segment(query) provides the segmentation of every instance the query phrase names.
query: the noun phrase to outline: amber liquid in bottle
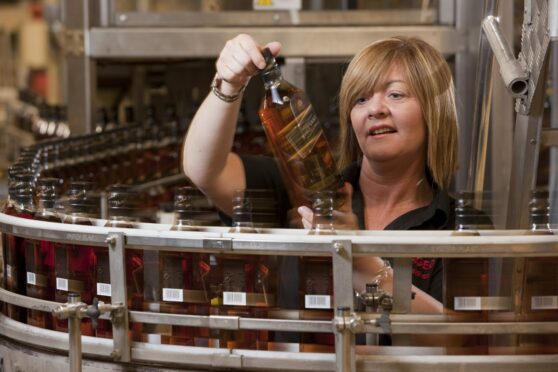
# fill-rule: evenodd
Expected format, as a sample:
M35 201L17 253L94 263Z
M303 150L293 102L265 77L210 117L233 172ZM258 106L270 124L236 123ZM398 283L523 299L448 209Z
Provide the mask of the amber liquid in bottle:
M489 258L466 258L450 258L444 259L444 282L443 294L444 308L450 318L455 321L469 322L482 322L488 320L489 310L491 310L489 287ZM459 236L478 236L477 225L477 213L472 206L474 194L462 191L457 197L455 210L456 218L456 229L452 235ZM489 335L447 335L445 339L446 353L451 354L484 354L488 353Z
M81 301L89 305L92 304L96 291L95 287L97 270L97 250L101 251L105 248L100 248L83 245L79 245L60 243L55 244L56 253L55 264L56 282L55 301L60 302L66 302L68 297L68 292L80 293ZM71 224L87 226L93 226L92 218L94 214L92 201L87 196L87 190L85 190L79 195L70 196L69 206L62 222L67 224ZM95 335L92 325L91 319L84 317L81 321L81 331L82 335L91 336ZM55 330L64 332L68 332L68 324L67 320L55 319Z
M222 268L222 287L223 291L222 304L219 309L219 314L236 316L248 318L267 318L268 310L275 307L276 275L276 265L273 257L250 255L225 255L219 256L220 264ZM258 212L253 201L261 194L261 190L248 190L236 192L233 198L233 226L230 231L234 233L258 233L254 226L254 217ZM220 330L220 346L229 348L268 350L269 332L264 330L242 330L236 331Z
M3 234L5 238L4 254L5 260L6 284L6 289L12 292L22 295L26 295L26 285L27 281L26 268L26 251L27 239L13 235ZM33 194L32 184L33 180L33 176L28 174L22 174L15 177L14 183L10 187L10 197L13 196L13 203L6 204L4 211L5 214L21 218L33 219L35 213L32 194ZM24 323L27 321L27 310L11 304L6 304L6 315L12 319Z
M54 276L55 246L54 242L26 239L25 249L26 251L26 290L27 296L51 301L54 300ZM47 178L39 181L38 185L39 201L39 206L34 218L35 220L58 223L61 222L54 209L54 205L56 197L56 189L60 181L57 179ZM28 309L27 323L34 326L46 329L52 329L53 325L53 318L51 314L43 311Z
M308 98L304 92L283 79L277 64L267 48L264 52L267 64L261 75L265 85L265 96L260 107L259 115L274 154L277 159L287 187L293 205L310 205L312 192L339 189L342 185L329 144L311 104Z
M135 228L133 213L137 207L138 195L130 190L126 185L114 185L109 189L108 202L108 213L109 217L104 227L123 228ZM128 309L141 311L143 308L144 286L144 272L143 251L136 249L126 249L125 256L125 262L127 293L127 301ZM110 274L109 255L108 250L98 250L97 259L97 281L96 286L98 299L106 303L111 303L112 288L110 280ZM132 340L137 341L141 341L141 337L142 323L131 323ZM102 336L97 329L97 336L104 337L109 334L107 329L102 330ZM112 337L112 326L111 328L110 337ZM101 328L101 321L97 326Z

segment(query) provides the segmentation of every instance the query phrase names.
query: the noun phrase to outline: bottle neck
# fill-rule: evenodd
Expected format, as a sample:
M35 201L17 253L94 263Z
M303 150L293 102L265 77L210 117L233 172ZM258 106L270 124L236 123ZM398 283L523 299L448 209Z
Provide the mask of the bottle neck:
M281 72L276 63L273 64L273 65L263 72L261 74L262 79L264 83L264 87L267 89L277 85L280 80L282 80L282 77Z

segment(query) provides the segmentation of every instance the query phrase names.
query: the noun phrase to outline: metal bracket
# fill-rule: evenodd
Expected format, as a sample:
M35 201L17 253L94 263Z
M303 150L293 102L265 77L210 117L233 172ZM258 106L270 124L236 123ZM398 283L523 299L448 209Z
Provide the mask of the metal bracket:
M85 55L85 38L83 30L75 29L66 29L61 32L62 39L61 44L66 55L81 56Z
M113 304L120 307L117 318L113 313L112 321L114 351L111 355L114 360L125 362L131 361L130 339L128 335L129 325L128 312L126 307L127 301L126 271L125 262L125 236L123 232L109 233L106 240L109 252L111 291L111 300Z
M332 255L334 290L334 305L337 310L337 316L345 318L353 311L354 305L352 279L352 241L332 241ZM334 319L333 323L336 339L335 345L336 355L337 370L340 371L354 372L356 370L355 343L355 338L354 334L348 326L343 325L342 329L339 329L339 323Z
M240 330L240 318L237 316L225 316L209 315L209 328L214 329Z

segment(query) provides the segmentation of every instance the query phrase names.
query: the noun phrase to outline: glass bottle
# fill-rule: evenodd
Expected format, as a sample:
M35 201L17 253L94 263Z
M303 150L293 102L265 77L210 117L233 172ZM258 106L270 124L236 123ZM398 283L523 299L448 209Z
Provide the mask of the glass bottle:
M6 281L6 289L12 292L22 295L26 295L26 272L25 253L26 239L21 237L9 234L3 234L3 239ZM34 184L34 175L30 173L26 169L20 173L13 175L13 181L9 183L9 200L6 204L3 211L5 214L22 218L34 219L35 209L33 198ZM22 308L10 304L6 304L6 315L12 319L24 323L27 321L27 312Z
M454 321L487 321L488 303L484 301L488 298L489 293L488 289L489 275L488 258L477 258L461 257L444 259L443 301L445 310ZM479 236L477 229L477 211L473 208L474 194L464 191L457 194L455 208L455 227L454 236ZM459 335L446 337L445 342L448 354L486 354L488 346L488 335L470 335L465 336Z
M209 316L209 307L211 300L210 288L207 280L210 273L210 255L203 253L161 251L158 264L149 276L154 277L158 276L160 297L159 312ZM174 203L176 219L171 231L201 231L201 226L206 225L209 210L206 197L197 189L193 187L187 186L176 189ZM161 337L161 342L164 343L206 347L210 346L210 332L208 328L201 328L173 325L161 330L166 332ZM145 264L145 272L148 272L147 258ZM146 289L148 285L146 281Z
M36 240L26 239L26 273L27 279L26 292L27 296L40 299L54 301L54 289L55 243L45 240ZM44 178L37 181L38 205L34 218L35 220L59 223L61 221L55 208L58 188L61 184L61 180L56 178ZM27 314L27 323L45 329L52 329L53 323L53 319L51 314L43 311L28 309Z
M130 187L126 185L112 185L109 190L108 195L108 219L104 227L121 228L136 228L136 219L135 215L138 207L138 194L132 191ZM143 307L144 283L144 272L143 251L138 249L126 249L125 257L128 309L141 311ZM110 269L108 255L108 251L102 255L97 255L97 298L110 301ZM141 324L137 323L131 323L132 333L132 339L138 342L141 338Z
M311 195L315 192L325 190L336 190L343 186L337 169L333 155L322 128L310 102L304 91L283 79L277 63L267 47L263 52L267 65L261 73L265 89L265 95L259 110L259 115L274 154L277 159L291 198L292 205L311 205Z
M55 301L65 303L69 292L78 293L85 304L92 304L96 292L97 254L108 249L104 247L96 247L78 244L56 243L55 270L56 282ZM97 201L92 195L93 184L89 182L78 182L73 182L68 186L62 213L62 223L89 226L94 226L93 220L96 216ZM95 332L92 327L91 319L83 318L81 322L81 335L94 336ZM54 329L58 331L67 332L68 328L68 320L54 319ZM101 335L104 331L111 332L111 325L109 321L99 320L98 330Z
M521 287L516 291L520 294L521 302L515 305L519 308L519 316L517 320L531 322L549 322L558 320L558 257L530 257L516 260L519 267L524 273ZM531 235L554 235L549 223L550 218L549 195L548 190L533 190L531 194L529 205L530 221L530 228L527 233ZM519 336L519 350L521 354L556 354L558 350L558 334L524 334Z
M306 320L333 320L333 270L331 257L320 256L316 257L308 256L301 256L299 265L300 273L300 303L303 308L299 319ZM336 195L332 190L313 193L312 198L313 221L308 235L336 235L333 220L333 213ZM334 352L334 335L329 333L303 333L301 335L300 352Z
M218 315L229 315L250 318L267 318L267 311L275 306L276 273L274 259L270 256L242 255L225 254L218 257L222 272L222 302L218 309ZM258 196L259 190L249 190L237 191L233 197L233 218L231 233L257 233L253 220L254 213L252 196ZM220 330L220 347L264 350L268 349L269 331L243 330L236 331Z

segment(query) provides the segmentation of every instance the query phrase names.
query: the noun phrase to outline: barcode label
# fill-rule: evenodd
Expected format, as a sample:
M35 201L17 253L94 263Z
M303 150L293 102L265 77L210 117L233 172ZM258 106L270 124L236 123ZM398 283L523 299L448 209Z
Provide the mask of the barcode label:
M111 296L111 284L105 283L97 283L97 295L106 296Z
M58 278L57 276L56 281L56 288L57 290L68 291L68 279L62 278Z
M331 307L331 296L323 295L305 295L305 308L312 309L330 309Z
M163 288L163 301L182 302L183 302L183 291L182 289L168 288Z
M244 292L223 292L223 304L226 305L242 306L246 306L246 293Z
M481 298L479 297L455 297L454 300L454 310L469 311L476 311L481 310Z
M31 272L27 272L27 284L34 285L36 285L36 274Z
M8 279L15 279L14 270L11 265L6 264L6 275Z
M534 296L532 297L531 298L531 309L534 310L539 310L558 309L558 296Z

